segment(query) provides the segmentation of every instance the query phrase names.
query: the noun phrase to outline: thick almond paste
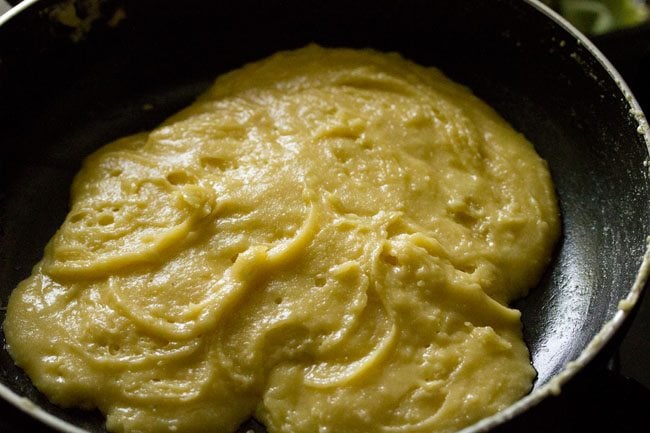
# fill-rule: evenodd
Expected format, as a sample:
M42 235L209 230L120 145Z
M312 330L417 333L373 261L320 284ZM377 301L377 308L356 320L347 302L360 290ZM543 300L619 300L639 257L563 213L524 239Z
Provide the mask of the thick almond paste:
M31 274L11 295L4 328L10 353L42 392L58 405L100 409L107 417L107 428L114 432L232 433L252 415L272 433L452 432L505 408L528 392L535 375L522 337L520 313L507 305L536 284L550 256L559 231L558 206L547 167L529 142L476 97L435 69L418 66L394 54L311 46L292 52L283 52L220 77L197 101L152 131L117 140L88 156L72 187L71 210Z

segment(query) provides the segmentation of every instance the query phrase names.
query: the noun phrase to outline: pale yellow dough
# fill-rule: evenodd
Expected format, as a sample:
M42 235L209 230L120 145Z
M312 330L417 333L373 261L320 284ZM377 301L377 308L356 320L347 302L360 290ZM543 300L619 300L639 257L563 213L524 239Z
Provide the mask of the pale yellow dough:
M535 285L549 258L559 230L558 208L548 169L527 140L463 87L448 80L436 69L420 67L391 53L312 47L281 53L222 76L196 102L151 131L127 137L103 147L88 158L72 187L71 212L46 248L44 258L11 295L4 327L10 352L38 388L54 402L64 406L97 407L107 415L107 429L116 432L232 432L251 415L262 421L271 433L346 433L453 432L506 407L527 393L535 376L521 334L520 313L506 305Z

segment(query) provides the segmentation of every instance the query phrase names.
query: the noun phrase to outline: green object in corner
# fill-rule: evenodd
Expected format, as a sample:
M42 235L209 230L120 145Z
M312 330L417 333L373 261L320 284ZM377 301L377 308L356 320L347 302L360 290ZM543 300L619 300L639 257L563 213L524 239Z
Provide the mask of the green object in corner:
M581 31L587 34L601 34L620 29L637 25L647 20L649 16L649 8L646 2L637 0L559 0L556 5L562 15L566 18Z

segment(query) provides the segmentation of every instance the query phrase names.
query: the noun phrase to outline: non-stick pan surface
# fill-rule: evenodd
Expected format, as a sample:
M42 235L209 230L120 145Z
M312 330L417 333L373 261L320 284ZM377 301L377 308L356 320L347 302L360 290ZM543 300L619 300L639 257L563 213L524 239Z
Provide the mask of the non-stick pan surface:
M515 416L546 395L570 361L580 359L577 368L599 351L625 318L618 302L627 297L634 302L645 281L645 271L640 272L650 228L647 125L617 74L603 60L593 54L590 44L544 13L537 3L519 0L417 1L310 1L300 0L174 1L163 0L43 1L22 3L19 13L9 13L0 26L0 302L5 305L12 288L27 275L67 212L69 184L84 157L103 144L124 135L151 128L188 103L219 74L282 49L298 48L312 42L328 46L369 47L385 51L397 51L420 64L437 66L455 80L467 85L528 137L549 164L559 196L563 223L563 236L550 269L539 286L517 305L523 312L524 332L538 376L533 394L505 415ZM48 404L3 349L0 354L0 393L17 403L15 395L24 396L67 422L93 432L104 432L102 417L81 411L65 411ZM71 27L56 7L59 2L73 6L83 25ZM503 418L483 424L486 429Z

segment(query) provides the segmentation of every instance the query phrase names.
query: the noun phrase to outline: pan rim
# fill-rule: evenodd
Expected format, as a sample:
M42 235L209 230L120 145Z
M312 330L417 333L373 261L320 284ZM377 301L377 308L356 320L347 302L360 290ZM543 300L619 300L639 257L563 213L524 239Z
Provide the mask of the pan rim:
M6 12L0 16L0 27L6 22L19 13L30 6L34 3L38 2L40 0L24 0L11 8Z
M599 331L589 342L578 357L570 362L548 382L503 410L463 429L458 433L481 433L486 432L512 419L538 404L548 397L560 394L563 386L591 361L614 336L633 311L648 283L650 275L650 232L645 239L645 251L633 285L625 297L619 301L618 308L613 317L603 325ZM539 0L524 0L525 3L554 22L575 39L578 44L583 46L603 68L614 81L629 106L629 111L638 124L637 132L643 137L648 155L650 155L650 129L646 118L638 102L623 78L607 58L589 39L559 14ZM90 432L52 414L25 397L18 394L0 382L0 397L22 411L54 429L64 433L90 433ZM41 0L24 0L0 16L0 27L23 11Z

